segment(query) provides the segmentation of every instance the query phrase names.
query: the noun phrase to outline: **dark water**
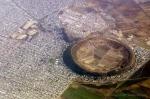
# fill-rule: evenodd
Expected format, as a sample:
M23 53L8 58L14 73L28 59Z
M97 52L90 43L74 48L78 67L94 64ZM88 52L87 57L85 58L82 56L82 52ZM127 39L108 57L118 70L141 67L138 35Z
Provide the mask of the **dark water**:
M107 73L91 73L84 70L77 65L73 60L71 54L71 46L69 47L64 51L63 56L63 60L67 67L75 73L79 74L80 75L85 75L91 77L103 77L110 76L114 75L119 74L122 72L120 71L116 71L114 70Z
M74 72L80 75L85 75L93 77L101 77L110 76L118 74L116 71L111 71L108 73L100 73L102 74L98 73L91 73L84 70L77 65L73 60L71 54L71 46L69 47L64 51L63 56L63 60L67 67L73 71Z
M90 73L84 70L77 65L73 60L71 56L71 47L69 47L64 51L63 56L63 60L67 67L73 71L74 72L80 75L94 76L101 76L98 74L94 73Z

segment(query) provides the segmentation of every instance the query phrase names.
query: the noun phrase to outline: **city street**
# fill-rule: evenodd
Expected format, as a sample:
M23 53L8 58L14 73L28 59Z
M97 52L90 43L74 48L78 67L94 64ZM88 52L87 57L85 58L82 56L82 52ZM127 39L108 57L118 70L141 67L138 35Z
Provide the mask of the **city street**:
M75 0L68 0L66 3L66 0L0 0L0 24L1 22L0 29L0 99L56 99L68 85L71 79L76 75L71 73L63 64L61 56L63 52L67 45L67 43L63 40L59 34L59 30L57 26L58 19L57 15L62 8L68 5L75 3ZM20 40L12 39L11 35L18 31L19 28L29 20L33 20L37 22L39 27L38 28L38 34L32 38L28 37L30 38L24 40Z

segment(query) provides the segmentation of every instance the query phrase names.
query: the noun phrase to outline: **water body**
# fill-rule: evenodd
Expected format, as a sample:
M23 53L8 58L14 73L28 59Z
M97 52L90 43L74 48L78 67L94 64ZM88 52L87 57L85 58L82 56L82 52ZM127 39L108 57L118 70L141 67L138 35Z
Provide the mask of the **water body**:
M70 46L64 51L63 56L63 60L67 67L73 71L74 72L80 75L84 75L93 76L99 76L99 74L90 73L84 70L77 65L73 60L71 54L71 46Z
M71 53L71 46L70 46L64 51L63 56L63 60L67 67L73 71L74 72L80 75L85 75L91 77L101 77L115 75L119 73L120 72L112 71L108 73L104 73L100 74L96 73L92 73L88 72L81 68L76 64L72 58Z

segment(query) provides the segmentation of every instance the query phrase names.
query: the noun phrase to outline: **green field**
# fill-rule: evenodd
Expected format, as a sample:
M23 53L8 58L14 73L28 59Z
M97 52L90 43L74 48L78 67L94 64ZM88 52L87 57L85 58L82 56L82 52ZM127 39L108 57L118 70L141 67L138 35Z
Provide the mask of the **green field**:
M134 80L134 83L132 82L127 81L127 82L123 84L121 83L119 83L119 85L122 84L121 86L117 88L118 85L116 84L110 84L102 85L98 87L93 87L95 88L88 86L87 86L80 84L74 83L69 86L64 92L61 96L61 99L150 99L150 79L146 79L141 80L135 82Z
M61 99L104 99L104 96L92 91L93 90L89 90L83 86L74 84L75 85L72 85L65 91L61 97L63 98Z

